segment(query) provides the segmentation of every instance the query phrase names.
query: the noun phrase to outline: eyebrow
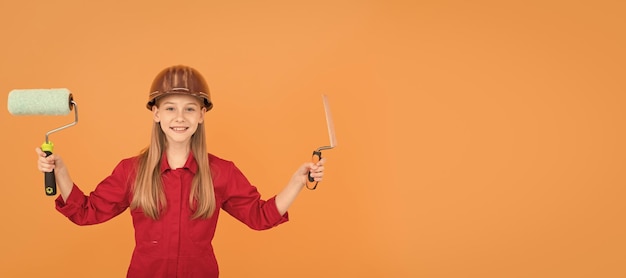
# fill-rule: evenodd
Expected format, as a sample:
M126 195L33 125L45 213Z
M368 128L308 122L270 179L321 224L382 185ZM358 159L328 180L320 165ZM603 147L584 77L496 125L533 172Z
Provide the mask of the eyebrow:
M184 105L190 105L199 106L199 104L195 102L187 102L189 103L184 103ZM167 101L163 103L160 105L165 105L170 104L174 105L178 104L170 101Z

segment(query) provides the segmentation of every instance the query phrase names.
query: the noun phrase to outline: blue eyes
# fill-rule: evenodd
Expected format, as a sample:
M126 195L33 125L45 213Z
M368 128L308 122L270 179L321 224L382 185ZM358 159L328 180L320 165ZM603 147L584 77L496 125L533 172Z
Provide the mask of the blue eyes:
M190 108L186 108L185 111L189 112L193 112L197 110L196 109L192 107L188 107ZM165 110L168 111L173 111L176 109L173 107L166 107Z

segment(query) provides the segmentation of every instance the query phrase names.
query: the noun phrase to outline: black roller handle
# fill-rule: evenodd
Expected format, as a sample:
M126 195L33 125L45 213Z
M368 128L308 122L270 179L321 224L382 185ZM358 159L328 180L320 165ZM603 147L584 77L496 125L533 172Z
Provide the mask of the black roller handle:
M315 183L311 186L309 186L308 182L306 186L306 188L311 190L315 190L318 184L311 175L310 171L309 170L308 177L308 181L311 183ZM317 163L318 162L322 159L322 155L321 151L317 150L315 150L312 155L313 161L313 163Z
M51 171L53 172L45 172L44 175L45 184L44 184L46 196L53 196L57 194L57 189L55 175L54 170ZM46 153L46 157L52 154L52 152L48 151L43 151Z

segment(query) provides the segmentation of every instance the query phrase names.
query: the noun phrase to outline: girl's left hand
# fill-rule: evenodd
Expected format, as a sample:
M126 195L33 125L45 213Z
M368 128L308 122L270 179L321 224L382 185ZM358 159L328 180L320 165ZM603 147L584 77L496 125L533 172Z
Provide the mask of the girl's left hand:
M299 184L304 185L308 182L309 174L313 178L315 182L323 181L324 171L324 165L326 161L326 158L322 158L321 160L316 163L310 162L304 163L296 172L292 178Z

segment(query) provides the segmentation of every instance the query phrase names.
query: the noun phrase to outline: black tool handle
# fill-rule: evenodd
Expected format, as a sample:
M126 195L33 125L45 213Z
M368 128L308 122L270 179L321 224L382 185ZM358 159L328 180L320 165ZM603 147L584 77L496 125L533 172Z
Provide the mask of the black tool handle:
M312 190L316 189L318 182L315 182L314 178L311 176L311 172L309 170L308 177L308 182L312 183L315 183L311 185L313 186L309 186L308 183L306 187L311 190ZM314 164L315 163L319 162L322 158L321 153L321 151L315 150L317 151L313 151L313 156L312 154L313 160Z
M54 170L51 171L53 172L45 172L44 175L45 185L44 183L45 188L45 192L47 196L52 196L56 195L57 188ZM52 152L48 151L43 151L46 153L46 157L52 154Z

